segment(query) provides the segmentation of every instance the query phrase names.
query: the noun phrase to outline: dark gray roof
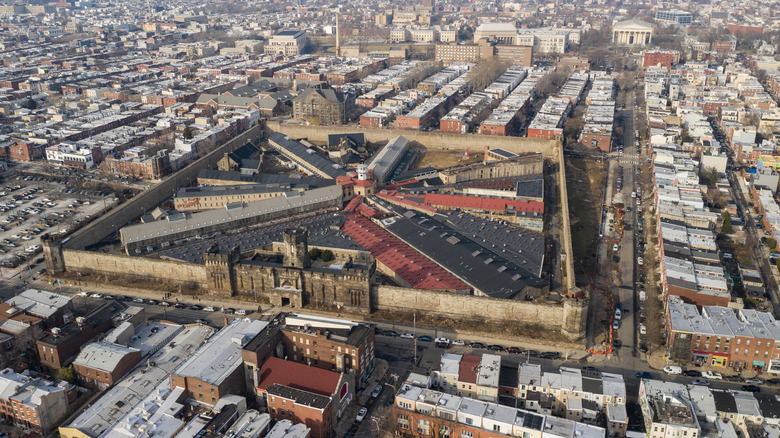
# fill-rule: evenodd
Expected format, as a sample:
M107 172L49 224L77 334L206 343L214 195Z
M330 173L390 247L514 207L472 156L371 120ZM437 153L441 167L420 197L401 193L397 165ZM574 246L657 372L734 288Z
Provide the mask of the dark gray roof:
M330 404L331 398L310 392L278 384L273 384L267 388L267 393L273 395L293 400L298 404L308 406L319 409L324 409Z
M343 103L345 99L343 94L337 92L331 88L324 88L320 86L310 86L303 90L293 101L299 101L304 100L311 97L312 94L318 94L328 101L332 103Z
M726 412L737 413L737 405L736 401L734 397L730 392L724 391L712 390L711 392L713 396L716 410L720 412Z
M309 246L315 246L361 250L365 250L344 233L339 230L345 219L340 213L336 215L329 214L300 219L228 235L218 235L208 239L184 242L157 252L160 257L194 263L203 263L203 253L212 246L216 244L220 251L226 251L237 245L244 251L283 241L282 233L285 229L296 226L303 226L309 230Z
M536 266L521 266L512 262L511 254L501 255L493 250L504 249L487 242L478 243L461 233L430 216L393 206L395 212L403 215L392 224L386 225L386 229L423 254L476 289L493 298L522 299L529 296L528 286L543 288L548 283L537 276ZM437 215L443 221L447 220L446 216Z
M286 157L295 161L300 166L313 173L314 169L334 179L338 176L346 175L346 171L335 163L320 155L315 151L311 150L299 142L279 133L274 133L269 136L269 144L276 149Z
M540 198L544 198L544 182L541 175L532 175L534 176L519 178L516 185L517 189L516 194L519 197Z
M333 185L333 180L296 174L282 175L284 174L257 174L247 175L240 172L215 170L213 169L203 169L198 173L198 178L238 182L252 184L306 185L310 187L324 187L329 185Z
M328 134L328 147L336 146L340 144L342 139L346 139L351 142L355 145L365 145L366 143L365 137L363 133L347 133L343 134Z
M446 221L449 226L477 241L483 240L482 246L500 247L503 254L511 254L506 257L540 277L545 253L545 241L543 235L519 228L492 221L464 212L454 210L447 213Z

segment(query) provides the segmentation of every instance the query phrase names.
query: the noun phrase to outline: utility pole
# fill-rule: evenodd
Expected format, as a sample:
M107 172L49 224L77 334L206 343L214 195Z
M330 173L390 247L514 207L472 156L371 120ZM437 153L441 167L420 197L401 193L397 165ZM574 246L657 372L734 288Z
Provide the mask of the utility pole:
M418 363L417 362L417 347L416 326L416 312L414 312L413 317L413 327L414 347L414 364Z

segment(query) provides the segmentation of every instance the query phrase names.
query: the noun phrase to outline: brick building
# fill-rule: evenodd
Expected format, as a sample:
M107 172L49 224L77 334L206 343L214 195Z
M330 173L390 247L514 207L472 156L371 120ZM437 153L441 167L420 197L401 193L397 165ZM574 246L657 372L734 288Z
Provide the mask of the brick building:
M70 386L65 382L56 383L38 378L32 378L27 375L17 374L10 369L0 370L0 417L12 424L30 429L34 433L44 435L58 425L68 412Z
M169 155L167 150L160 150L154 156L146 157L133 157L127 156L118 158L111 156L107 157L100 167L102 172L118 176L125 176L149 180L159 180L171 173L171 168Z
M667 68L667 70L671 70L672 66L678 64L680 60L680 52L673 50L645 50L643 53L643 67L646 68L653 66L663 66Z
M332 424L330 420L332 416L330 398L325 396L292 387L275 384L267 388L268 407L271 418L278 421L289 420L294 424L301 423L310 429L310 438L330 438L335 436L332 430Z
M681 297L669 297L666 321L666 329L669 340L668 350L672 358L682 363L704 364L710 366L730 367L760 371L767 371L774 374L780 373L780 352L777 348L780 344L780 330L775 319L770 313L757 311L752 309L733 309L721 306L703 306L700 312L696 305L685 303Z
M141 353L139 349L103 342L87 344L81 351L77 358L73 362L73 366L76 377L79 384L97 391L105 390L119 380L137 364L141 361Z
M350 96L343 94L325 86L308 87L293 100L293 114L295 119L303 121L308 121L317 124L342 124L347 122L353 111L354 101Z
M53 328L36 342L38 353L42 365L48 372L57 372L60 368L68 365L78 354L81 346L98 334L106 331L113 327L112 316L126 307L118 301L109 301L85 317L77 317L75 322L70 322L59 328Z
M244 394L246 386L244 376L241 349L263 330L267 326L266 322L248 319L235 319L213 336L199 349L188 358L170 377L172 388L179 387L184 388L188 397L202 404L213 406L223 396L229 394Z

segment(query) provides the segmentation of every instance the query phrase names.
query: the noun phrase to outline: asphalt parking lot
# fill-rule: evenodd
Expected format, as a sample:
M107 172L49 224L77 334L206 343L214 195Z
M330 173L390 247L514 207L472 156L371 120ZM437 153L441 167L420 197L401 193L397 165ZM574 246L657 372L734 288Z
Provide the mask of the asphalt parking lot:
M117 200L111 193L80 190L67 187L68 178L46 178L42 176L20 175L7 179L0 186L0 263L4 267L3 276L10 276L32 264L40 257L40 236L45 233L64 232L115 204Z

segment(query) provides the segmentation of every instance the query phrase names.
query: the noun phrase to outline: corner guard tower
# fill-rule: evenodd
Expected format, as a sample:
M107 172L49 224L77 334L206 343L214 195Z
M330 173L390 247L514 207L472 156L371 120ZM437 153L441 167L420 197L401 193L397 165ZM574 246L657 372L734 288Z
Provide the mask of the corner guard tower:
M62 246L62 236L58 234L53 234L47 233L41 236L42 250L45 260L47 273L58 274L63 272L66 270Z
M567 337L570 341L580 341L584 339L586 335L586 329L589 300L587 293L578 287L575 286L568 290L567 294L563 301L564 311L564 315L562 329L562 334Z

